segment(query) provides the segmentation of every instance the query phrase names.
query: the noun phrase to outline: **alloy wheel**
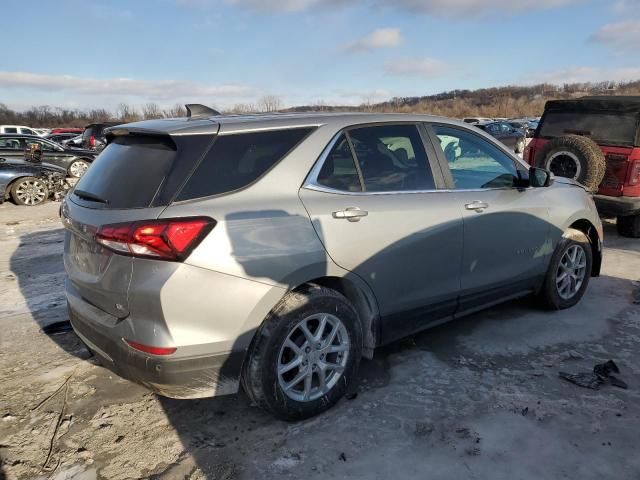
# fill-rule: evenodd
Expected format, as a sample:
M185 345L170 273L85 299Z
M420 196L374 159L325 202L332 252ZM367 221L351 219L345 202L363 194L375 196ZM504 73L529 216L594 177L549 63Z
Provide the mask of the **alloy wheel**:
M346 328L342 321L334 315L325 313L319 313L307 317L294 326L287 336L280 350L277 366L277 372L279 384L282 390L290 399L301 402L313 401L328 393L341 378L346 367L350 349L350 339Z
M547 162L547 167L554 175L567 178L576 179L580 176L582 168L577 156L571 152L565 151L554 153Z
M23 180L17 187L15 191L16 195L20 201L26 205L36 205L41 203L46 199L47 191L46 186L39 180Z
M556 287L559 295L563 300L568 300L574 297L580 290L583 284L586 274L587 258L584 249L581 245L572 244L565 252L561 258L556 276Z
M74 161L70 166L69 168L69 172L72 177L79 178L86 172L88 168L88 164L86 162L82 161Z

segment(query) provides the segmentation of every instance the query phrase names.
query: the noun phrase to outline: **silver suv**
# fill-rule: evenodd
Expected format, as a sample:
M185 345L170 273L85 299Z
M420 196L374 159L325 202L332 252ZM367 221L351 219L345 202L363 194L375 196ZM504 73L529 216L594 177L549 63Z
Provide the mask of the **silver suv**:
M375 347L503 301L535 293L551 309L569 308L581 300L590 279L600 272L602 228L591 196L577 183L528 166L491 137L460 121L421 115L345 114L292 114L225 116L201 114L179 119L145 121L111 128L107 146L62 205L62 220L67 230L64 251L70 319L77 334L108 368L167 397L190 398L236 393L241 383L251 400L283 419L301 419L328 409L340 399L355 380L361 356L371 357Z

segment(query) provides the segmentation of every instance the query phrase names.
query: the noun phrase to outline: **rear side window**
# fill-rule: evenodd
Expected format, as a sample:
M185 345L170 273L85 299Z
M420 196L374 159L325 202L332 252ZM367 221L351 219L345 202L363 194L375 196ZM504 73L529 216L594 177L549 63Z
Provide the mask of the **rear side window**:
M7 127L8 128L4 128L4 133L14 134L18 133L17 128Z
M95 201L111 209L148 207L163 184L173 165L176 155L176 146L169 137L153 136L121 136L114 139L97 158L75 186L74 193L81 199Z
M181 201L228 193L245 187L259 179L263 174L277 163L311 132L311 128L294 129L224 135L219 136L178 195L175 201Z
M568 112L547 112L540 128L539 136L543 138L554 138L570 134L576 134L586 136L592 139L597 143L603 145L612 145L631 146L635 144L638 120L636 115L627 114Z
M337 190L346 191L362 191L360 179L356 168L354 159L348 142L345 136L341 135L325 160L321 169L317 177L318 184Z

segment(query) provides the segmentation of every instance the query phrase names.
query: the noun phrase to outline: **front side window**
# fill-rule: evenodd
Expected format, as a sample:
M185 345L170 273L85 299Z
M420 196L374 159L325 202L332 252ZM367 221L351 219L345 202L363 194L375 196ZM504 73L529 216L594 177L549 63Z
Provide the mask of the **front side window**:
M27 139L26 141L26 145L28 146L34 143L35 143L40 145L43 151L51 152L54 151L54 147L49 143L41 140L35 139Z
M365 191L370 192L384 192L429 190L435 188L435 184L420 135L415 125L384 125L351 129L347 132L351 141L362 177Z
M35 135L37 134L32 130L27 128L22 128L20 129L22 134Z
M472 133L460 129L434 125L433 129L438 139L440 146L449 166L453 180L455 189L469 189L504 188L513 187L517 172L514 161L506 154L486 140Z

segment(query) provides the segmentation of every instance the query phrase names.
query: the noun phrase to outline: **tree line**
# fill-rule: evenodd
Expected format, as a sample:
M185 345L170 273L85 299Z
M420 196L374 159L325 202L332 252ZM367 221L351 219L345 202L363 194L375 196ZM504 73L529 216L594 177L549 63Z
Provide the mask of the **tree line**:
M279 96L268 95L261 98L254 104L237 104L223 111L224 114L239 114L284 111L360 111L406 113L423 113L458 118L470 116L494 117L539 117L547 100L574 98L586 95L640 95L640 81L626 82L575 83L560 85L542 84L531 86L511 86L469 90L454 90L433 95L414 97L395 97L387 101L377 103L367 100L357 106L328 105L321 100L309 105L283 109L283 103ZM182 117L186 115L184 107L178 104L168 108L152 103L137 106L121 102L114 111L101 108L83 110L46 106L34 106L24 111L15 111L0 102L0 124L15 124L36 127L83 127L91 123L108 121L129 122L147 119Z

